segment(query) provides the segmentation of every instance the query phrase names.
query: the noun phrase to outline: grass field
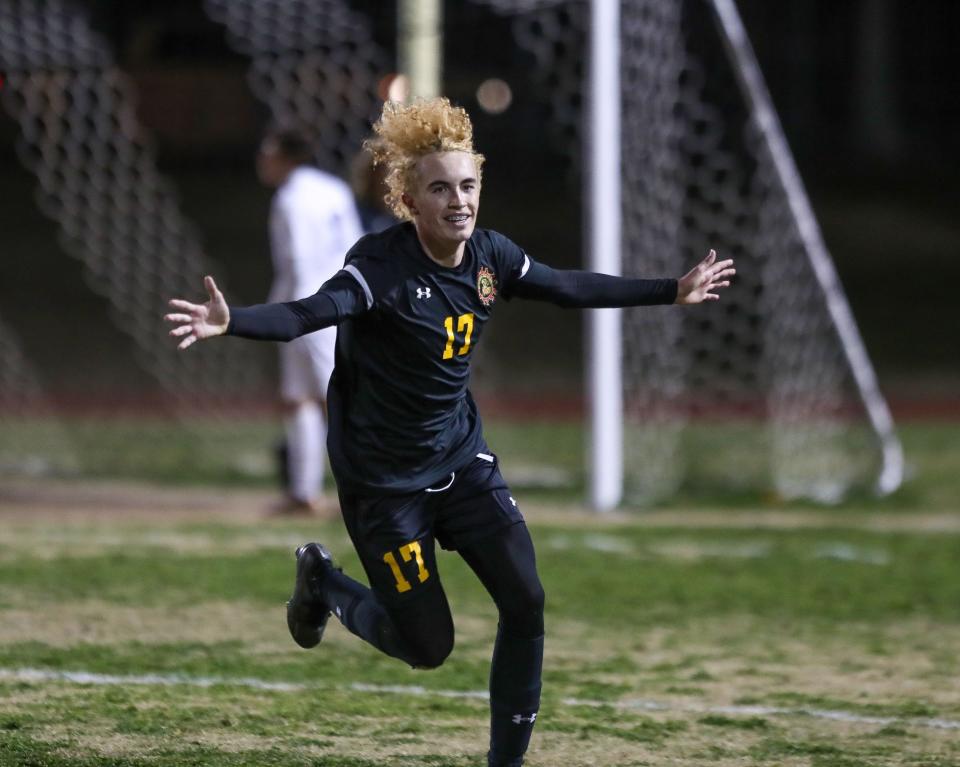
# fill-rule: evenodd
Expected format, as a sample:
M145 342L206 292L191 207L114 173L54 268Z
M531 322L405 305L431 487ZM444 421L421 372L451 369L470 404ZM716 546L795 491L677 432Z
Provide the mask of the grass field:
M50 421L6 418L0 420L0 480L9 472L103 480L131 480L166 486L223 486L261 488L276 486L273 448L283 434L278 418L191 419L184 422L151 418L105 418L101 416ZM485 432L490 446L500 455L512 487L534 492L538 498L569 503L582 499L585 486L584 429L579 420L558 421L486 419ZM742 485L748 474L760 483L763 466L755 460L770 448L764 430L759 424L719 423L689 426L698 447L688 452L688 480L681 492L659 502L672 507L777 505L777 500L763 489L730 489L718 495L717 484ZM908 481L896 495L881 501L861 493L848 500L845 507L935 510L956 509L960 490L960 424L922 421L897 425L906 451ZM735 466L737 477L731 477L731 466Z
M671 764L960 765L960 524L950 515L886 514L881 518L802 511L721 514L669 512L603 523L537 506L528 510L548 595L548 636L544 700L529 763L538 766ZM318 650L300 651L287 636L282 607L291 583L293 546L315 536L328 542L350 573L358 567L339 523L264 521L253 511L218 511L212 501L193 516L162 512L162 503L129 516L118 509L6 514L0 554L0 764L7 765L417 765L482 766L486 732L485 678L496 619L485 594L454 554L439 562L457 620L457 647L446 665L434 672L416 672L380 656L336 625Z
M920 427L904 431L915 478L899 496L873 506L858 500L840 508L701 504L600 520L584 515L554 492L519 494L536 542L548 603L544 699L528 762L535 767L594 765L960 765L960 517L957 512L957 428ZM454 554L439 556L457 626L457 647L437 671L418 672L383 657L335 624L315 651L299 650L287 635L282 609L292 581L294 546L307 539L324 540L351 574L359 567L340 523L265 519L262 513L272 494L262 486L203 488L198 481L145 485L135 473L133 484L7 482L0 501L0 765L41 767L289 765L483 767L487 730L485 687L496 618L486 594ZM545 432L531 439L532 465L554 462L573 471L573 437Z

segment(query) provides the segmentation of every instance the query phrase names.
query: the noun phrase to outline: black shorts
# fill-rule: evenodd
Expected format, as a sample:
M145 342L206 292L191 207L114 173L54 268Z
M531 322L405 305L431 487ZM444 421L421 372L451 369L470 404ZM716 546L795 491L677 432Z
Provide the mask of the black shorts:
M471 546L506 527L524 521L516 502L500 472L497 457L490 452L481 452L465 466L450 475L449 480L419 491L398 495L365 496L340 494L340 503L345 524L370 581L371 588L387 603L405 602L435 585L439 586L435 554L435 541L449 551Z

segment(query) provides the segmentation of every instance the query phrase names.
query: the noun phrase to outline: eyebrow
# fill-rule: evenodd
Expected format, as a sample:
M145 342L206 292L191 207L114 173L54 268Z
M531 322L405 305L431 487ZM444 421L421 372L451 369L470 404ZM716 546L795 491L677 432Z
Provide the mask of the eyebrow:
M443 179L436 179L428 183L428 188L438 184L447 184L451 182ZM472 177L468 177L460 180L457 184L472 183L476 183L476 179Z

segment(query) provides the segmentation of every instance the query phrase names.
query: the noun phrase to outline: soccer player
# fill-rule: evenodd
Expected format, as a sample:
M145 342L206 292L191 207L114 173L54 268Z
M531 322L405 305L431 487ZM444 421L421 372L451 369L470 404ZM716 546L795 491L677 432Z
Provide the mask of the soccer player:
M491 767L521 766L539 707L544 634L544 593L536 569L534 547L520 511L483 436L479 414L467 387L471 357L498 302L515 298L542 300L568 307L618 307L655 304L694 304L717 299L734 271L731 260L717 261L713 251L682 279L628 279L572 270L556 270L537 262L502 234L476 228L483 158L473 147L471 123L466 112L441 97L405 105L387 102L367 147L387 167L388 201L403 223L360 240L346 256L345 267L311 297L291 302L242 308L228 307L211 277L204 279L209 300L202 305L174 299L168 318L182 350L200 339L223 335L286 341L328 326L338 325L335 371L330 386L329 450L346 527L366 571L369 587L339 571L322 545L312 542L298 548L295 586L287 608L288 626L296 643L310 648L319 642L331 611L351 631L383 652L421 669L438 667L452 650L455 630L438 570L434 543L458 551L489 592L500 613L490 675L491 732L488 762Z
M342 267L344 255L363 233L351 190L344 181L311 165L312 149L305 135L293 129L274 129L264 136L256 160L257 175L263 184L277 190L271 204L269 228L274 278L268 298L270 302L291 301L311 295ZM281 513L313 513L321 510L320 502L325 462L327 388L334 365L336 328L329 327L290 342L280 349L280 392L285 412L285 430L287 499L277 510Z

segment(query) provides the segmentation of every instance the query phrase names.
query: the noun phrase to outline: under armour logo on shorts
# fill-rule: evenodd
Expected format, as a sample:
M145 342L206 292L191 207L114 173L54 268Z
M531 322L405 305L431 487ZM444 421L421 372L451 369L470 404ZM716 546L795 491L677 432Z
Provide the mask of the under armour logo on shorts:
M428 300L431 296L431 288L427 287L425 288L417 288L416 291L417 298L420 299L427 298Z

